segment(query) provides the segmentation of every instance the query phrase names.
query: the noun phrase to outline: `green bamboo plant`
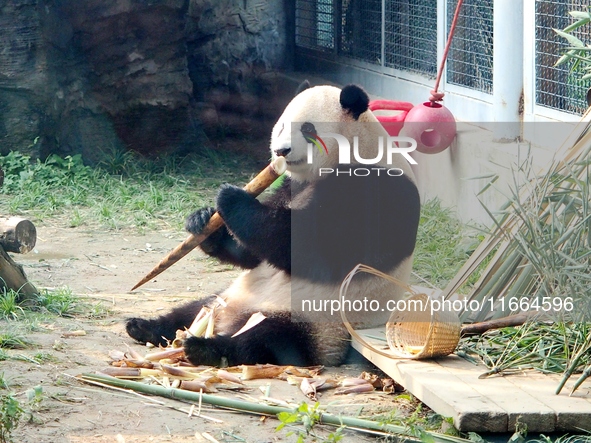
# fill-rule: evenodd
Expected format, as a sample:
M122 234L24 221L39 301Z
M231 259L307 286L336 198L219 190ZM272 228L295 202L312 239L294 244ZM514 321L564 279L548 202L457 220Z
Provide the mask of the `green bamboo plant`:
M128 380L123 380L102 374L87 374L78 375L79 380L91 383L116 387L146 394L155 395L197 404L207 404L223 408L255 414L277 416L281 414L297 414L298 408L291 408L228 398L215 395L188 391ZM339 427L351 428L363 432L369 432L373 431L388 435L396 436L408 442L422 442L427 441L435 443L470 443L469 439L432 432L424 431L418 437L413 434L412 430L407 427L352 417L332 415L317 409L315 421L320 424L325 424Z
M479 338L469 338L462 343L463 350L478 354L490 369L484 376L515 369L534 368L542 371L563 372L563 377L557 389L558 394L573 374L581 374L571 390L572 394L591 373L590 351L591 347L590 319L591 309L591 198L590 191L591 167L591 112L587 111L571 135L561 147L543 174L535 174L530 163L521 166L517 172L528 177L523 185L514 182L506 204L496 213L487 210L494 221L493 229L454 278L443 291L446 298L451 298L464 286L471 275L478 270L484 268L467 298L492 309L475 312L466 311L460 314L463 321L481 321L487 318L498 318L524 311L531 313L530 323L518 328L509 328L488 333ZM582 80L591 78L591 47L573 35L576 30L591 24L591 8L584 11L569 13L577 21L563 30L556 30L557 34L567 39L570 45L557 64L573 61L573 69L583 70Z

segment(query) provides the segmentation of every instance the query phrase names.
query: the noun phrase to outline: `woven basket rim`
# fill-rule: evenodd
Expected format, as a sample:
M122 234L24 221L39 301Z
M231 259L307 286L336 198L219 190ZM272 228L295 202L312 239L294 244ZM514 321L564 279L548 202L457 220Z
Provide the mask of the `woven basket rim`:
M405 351L395 344L391 343L390 334L390 328L395 326L391 320L386 323L386 332L389 349L400 358L414 359L427 358L449 355L454 352L460 339L461 325L460 321L455 313L448 312L448 314L453 314L453 321L439 321L433 316L429 314L429 326L427 332L420 338L423 343L421 350L415 353ZM341 285L340 296L344 298L350 282L355 275L360 272L368 273L387 280L394 284L402 287L412 295L406 299L408 300L419 297L427 300L431 300L428 294L416 292L408 285L396 278L371 267L366 265L358 264L347 276ZM346 327L354 338L363 345L380 354L393 359L392 355L383 352L377 349L366 342L357 334L348 321L343 310L341 310L341 317ZM443 336L434 336L437 326L445 326L447 337ZM394 317L394 314L400 314L400 311L394 311L390 318ZM408 324L418 322L406 322ZM395 328L392 333L396 332Z

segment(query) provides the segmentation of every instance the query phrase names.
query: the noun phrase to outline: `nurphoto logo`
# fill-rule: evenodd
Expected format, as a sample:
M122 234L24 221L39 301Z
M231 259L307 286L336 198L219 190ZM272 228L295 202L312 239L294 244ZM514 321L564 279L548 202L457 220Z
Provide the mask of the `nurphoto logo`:
M417 142L413 138L400 136L378 137L378 144L377 155L373 158L362 158L359 151L359 136L353 136L353 157L356 163L363 165L375 165L381 162L385 155L387 164L391 165L394 154L401 155L411 164L418 164L409 154L417 148ZM351 165L351 146L348 139L343 135L336 133L324 133L320 134L309 132L304 135L307 142L307 164L314 164L313 156L314 146L318 148L319 152L328 155L328 149L324 139L330 137L336 140L338 146L339 158L339 164L344 165ZM319 176L336 173L336 175L343 175L368 176L372 174L378 175L382 172L390 176L399 176L403 175L402 169L395 167L391 168L379 167L368 168L358 167L357 168L342 170L331 168L319 168Z

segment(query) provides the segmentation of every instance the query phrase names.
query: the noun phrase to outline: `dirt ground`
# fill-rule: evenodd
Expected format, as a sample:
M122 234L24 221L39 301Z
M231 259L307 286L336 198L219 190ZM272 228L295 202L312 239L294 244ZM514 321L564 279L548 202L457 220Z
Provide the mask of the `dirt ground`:
M183 233L157 232L141 235L125 232L101 232L38 226L38 240L35 252L13 256L24 268L31 281L41 288L69 287L77 294L87 295L93 303L100 302L111 311L108 318L98 319L75 318L71 319L57 318L48 323L40 323L38 330L27 337L34 345L30 349L9 351L9 353L32 357L40 352L50 354L52 358L41 364L10 359L0 363L0 373L17 388L19 401L27 403L22 392L36 385L43 386L43 400L38 406L33 421L21 424L13 436L20 443L105 442L208 442L205 432L221 442L262 442L295 441L295 436L287 437L287 430L276 431L277 419L207 408L203 413L223 421L219 423L189 416L177 408L188 408L187 404L160 398L167 406L157 405L139 397L81 383L70 376L105 368L109 363L108 353L112 350L125 350L128 344L142 354L147 352L146 348L130 339L124 331L124 319L130 316L152 316L186 300L222 290L239 272L217 264L199 252L193 252L154 280L133 293L128 290L169 251L186 237ZM358 416L386 414L405 405L395 401L392 395L377 392L366 394L338 396L327 392L320 400L323 405L330 405L329 412ZM298 388L282 381L255 380L247 383L250 391L242 394L255 398L261 397L260 386L271 384L270 396L298 404L306 399ZM339 368L327 368L330 374L356 376L363 370L376 370L360 358ZM349 431L343 441L375 441L376 437L362 435ZM64 338L61 334L74 330L85 330L86 336ZM237 398L236 393L221 394ZM324 436L333 430L325 427Z

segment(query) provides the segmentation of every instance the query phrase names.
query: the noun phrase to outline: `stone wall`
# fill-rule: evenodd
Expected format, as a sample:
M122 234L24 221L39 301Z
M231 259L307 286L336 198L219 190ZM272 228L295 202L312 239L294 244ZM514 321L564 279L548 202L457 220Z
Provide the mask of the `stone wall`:
M243 140L245 135L267 136L271 126L293 91L282 86L278 72L289 67L286 34L286 9L283 0L9 0L0 7L0 101L0 154L16 149L42 157L52 153L63 155L81 153L89 163L99 161L102 152L127 149L150 155L191 152L206 145L214 146L236 135Z

